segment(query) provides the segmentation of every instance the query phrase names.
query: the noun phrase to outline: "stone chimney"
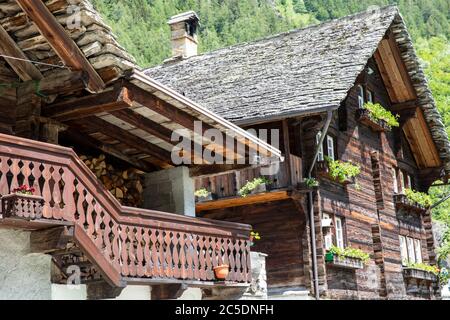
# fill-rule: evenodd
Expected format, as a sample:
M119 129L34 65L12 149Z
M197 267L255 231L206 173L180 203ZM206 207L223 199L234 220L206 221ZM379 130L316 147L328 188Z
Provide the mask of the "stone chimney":
M172 56L172 58L188 58L197 55L198 51L198 38L197 34L199 25L199 17L195 12L191 11L189 12L183 13L172 17L168 22L171 28Z

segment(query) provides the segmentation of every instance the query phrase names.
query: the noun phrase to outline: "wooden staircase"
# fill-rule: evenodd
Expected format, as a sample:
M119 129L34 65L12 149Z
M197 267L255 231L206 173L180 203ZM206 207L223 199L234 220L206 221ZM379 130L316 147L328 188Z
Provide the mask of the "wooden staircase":
M4 203L13 190L23 184L36 188L35 195L42 199L42 207L37 211L39 200L16 199L4 207L0 213L0 225L35 230L38 238L59 232L61 236L55 241L34 241L36 246L52 245L41 250L52 255L56 266L61 270L59 282L64 281L72 275L68 267L79 268L82 281L87 282L102 278L115 287L125 287L129 282L142 284L165 283L194 283L198 285L216 285L213 268L224 263L231 267L226 284L248 284L251 280L249 235L251 227L247 225L193 218L172 214L122 206L104 187L71 149L6 135L0 134L0 195Z

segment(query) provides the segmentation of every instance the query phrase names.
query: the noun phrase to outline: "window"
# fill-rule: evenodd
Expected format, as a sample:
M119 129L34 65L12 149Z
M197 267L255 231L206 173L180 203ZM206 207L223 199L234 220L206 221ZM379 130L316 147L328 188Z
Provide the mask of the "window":
M318 161L324 161L324 154L323 145L320 145L318 157ZM320 143L321 138L322 134L323 133L319 132L316 137L316 144L319 145Z
M403 236L399 236L401 253L402 264L405 265L408 263L421 263L423 262L421 240L412 238L410 237Z
M413 189L412 183L412 179L410 175L409 174L405 174L405 184L406 188Z
M405 236L399 236L400 241L401 257L402 263L403 265L407 264L408 260L409 260L408 255L407 243L406 238Z
M414 240L415 244L415 255L416 261L417 263L421 263L423 262L422 258L422 254L421 249L422 251L421 242L421 241L417 239Z
M343 223L343 219L339 217L337 217L335 218L336 226L336 245L338 248L345 249L344 236Z
M398 183L397 174L397 170L394 168L392 168L393 180L393 184L394 194L398 194L399 192Z
M366 93L367 95L367 102L373 103L374 101L373 96L373 92L369 90L368 89Z
M400 170L398 170L398 174L399 174L397 178L397 180L400 182L399 191L402 195L403 194L405 189L405 182L403 172Z
M362 85L358 85L358 102L359 108L363 108L364 106L365 99L364 98L364 89Z
M408 258L408 261L412 263L415 263L416 261L415 254L414 243L414 239L413 239L409 237L406 238L407 240Z
M336 160L335 157L334 145L334 141L333 137L332 137L328 135L327 138L327 153L328 157L332 159L332 160Z

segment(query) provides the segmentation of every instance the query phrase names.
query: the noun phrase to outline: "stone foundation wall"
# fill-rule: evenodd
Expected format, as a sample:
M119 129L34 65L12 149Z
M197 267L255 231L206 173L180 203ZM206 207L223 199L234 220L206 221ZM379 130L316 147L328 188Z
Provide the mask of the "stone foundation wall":
M52 291L50 279L51 261L51 257L47 255L30 253L30 232L0 229L0 300L50 300L52 297Z

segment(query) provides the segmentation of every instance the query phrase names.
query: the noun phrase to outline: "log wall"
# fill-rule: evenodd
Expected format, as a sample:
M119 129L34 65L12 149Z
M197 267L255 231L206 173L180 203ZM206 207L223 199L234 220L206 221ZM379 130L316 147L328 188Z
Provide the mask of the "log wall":
M220 220L244 223L252 225L254 230L260 233L262 237L251 250L268 254L266 266L267 270L268 284L270 289L289 287L308 287L307 281L308 276L306 276L303 268L304 264L304 252L302 242L305 235L305 215L299 211L292 200L281 201L209 211L202 214L203 217Z
M412 176L416 186L421 187L420 175L404 137L400 130L378 133L357 121L355 115L358 108L358 88L355 86L342 106L346 110L341 110L332 123L330 130L331 135L337 137L337 153L339 159L359 164L361 168L361 173L357 180L360 187L350 186L345 187L337 183L326 180L322 181L320 192L322 212L344 218L347 246L361 249L371 254L371 261L364 270L351 271L327 267L326 277L329 297L338 298L366 298L375 299L387 297L392 299L417 298L430 298L425 287L418 290L410 290L403 277L400 250L399 235L406 235L422 240L422 254L425 262L433 262L431 248L426 242L430 235L426 233L427 218L414 213L397 213L393 199L394 192L392 172L393 167L401 168ZM376 101L389 109L390 101L375 63L370 60L369 65L376 72L371 75L360 75L356 84L362 84L372 91ZM309 133L309 139L305 141L307 150L315 141L314 133ZM376 189L376 180L381 188Z

